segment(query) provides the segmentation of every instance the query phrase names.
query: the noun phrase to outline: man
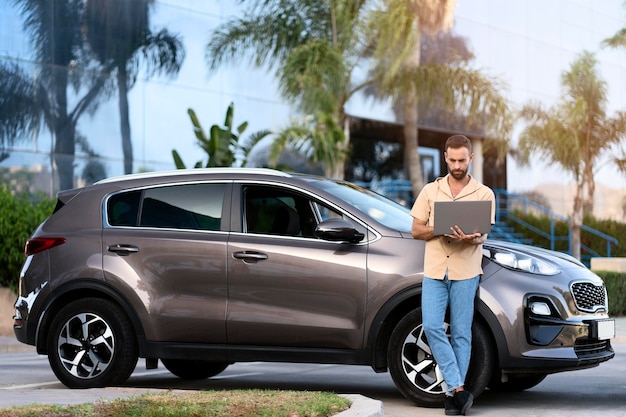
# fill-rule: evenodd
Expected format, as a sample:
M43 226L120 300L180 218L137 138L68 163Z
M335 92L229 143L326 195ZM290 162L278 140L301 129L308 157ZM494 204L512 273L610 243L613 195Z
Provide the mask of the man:
M418 196L410 212L413 217L412 238L425 240L424 277L422 291L422 310L423 326L433 355L442 373L446 385L445 415L465 415L473 403L473 394L463 389L471 354L471 329L474 311L474 301L481 273L482 245L488 235L478 233L466 234L457 226L451 227L450 233L442 236L434 236L434 201L474 200L492 200L491 223L495 223L495 196L490 188L476 181L468 172L473 156L470 139L462 135L453 135L446 140L444 156L449 172L447 176L438 178L424 187ZM446 312L450 308L450 340L446 335L444 324Z

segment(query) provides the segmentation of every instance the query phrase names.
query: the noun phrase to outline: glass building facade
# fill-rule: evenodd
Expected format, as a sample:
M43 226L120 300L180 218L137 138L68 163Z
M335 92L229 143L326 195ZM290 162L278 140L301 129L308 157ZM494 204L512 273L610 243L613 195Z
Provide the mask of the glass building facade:
M150 19L150 30L157 31L164 28L181 38L185 51L185 59L179 73L174 78L161 75L149 76L145 66L140 68L133 86L128 93L129 116L133 153L133 171L175 169L171 150L176 150L188 167L205 156L197 144L187 109L194 109L205 130L214 124L223 125L226 109L233 102L235 126L245 121L250 124L243 136L265 129L276 130L287 125L296 115L287 102L278 94L273 72L255 68L246 60L209 72L205 56L205 47L213 29L240 12L233 0L194 1L190 0L156 0ZM582 51L594 52L599 62L599 74L607 82L609 94L609 113L626 109L626 49L603 48L601 42L626 26L626 9L620 0L523 0L512 2L497 0L459 0L455 12L454 34L462 36L475 57L470 65L506 82L506 94L514 107L532 100L551 105L561 96L560 77ZM87 104L89 89L102 76L93 66L86 66L73 59L62 69L38 59L31 34L25 30L19 0L3 1L0 11L0 64L8 68L18 68L27 80L34 82L55 71L69 75L66 109L76 131L77 144L74 158L70 157L74 176L73 185L78 186L100 178L121 175L124 171L117 89L108 83L102 95ZM60 188L57 172L58 148L55 155L54 131L42 124L32 127L26 136L6 138L2 142L0 170L4 182L17 189L40 189L52 195ZM513 191L528 189L548 174L564 183L572 180L563 171L537 163L528 168L519 168L511 158L507 162L506 187ZM359 119L398 124L390 103L380 103L358 94L346 106L347 113ZM429 171L434 160L442 168L437 148L424 149L424 155L429 158ZM423 126L434 131L446 130L447 126ZM437 174L434 165L429 175ZM626 183L620 176L616 183Z

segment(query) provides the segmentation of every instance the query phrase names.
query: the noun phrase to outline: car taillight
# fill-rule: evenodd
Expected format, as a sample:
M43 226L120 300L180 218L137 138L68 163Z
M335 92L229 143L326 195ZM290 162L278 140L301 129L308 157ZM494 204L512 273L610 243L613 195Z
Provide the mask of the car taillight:
M63 244L66 242L66 238L52 237L48 238L32 238L27 240L24 251L26 256L29 256L49 249Z

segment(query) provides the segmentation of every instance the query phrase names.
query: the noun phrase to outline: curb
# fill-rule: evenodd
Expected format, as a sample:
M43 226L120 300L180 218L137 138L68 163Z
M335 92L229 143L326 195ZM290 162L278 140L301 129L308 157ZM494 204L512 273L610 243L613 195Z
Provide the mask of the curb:
M383 406L382 401L372 399L359 394L342 394L341 396L352 401L352 403L349 409L334 415L334 417L384 417Z

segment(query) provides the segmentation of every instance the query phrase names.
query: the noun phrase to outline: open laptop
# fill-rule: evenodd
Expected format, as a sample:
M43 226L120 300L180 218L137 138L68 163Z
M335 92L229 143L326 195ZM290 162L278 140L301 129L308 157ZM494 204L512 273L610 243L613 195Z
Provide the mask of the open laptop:
M491 212L492 202L487 200L462 200L458 201L438 201L434 203L434 236L452 234L451 227L458 225L465 234L470 234L478 232L482 234L489 233L491 229Z

